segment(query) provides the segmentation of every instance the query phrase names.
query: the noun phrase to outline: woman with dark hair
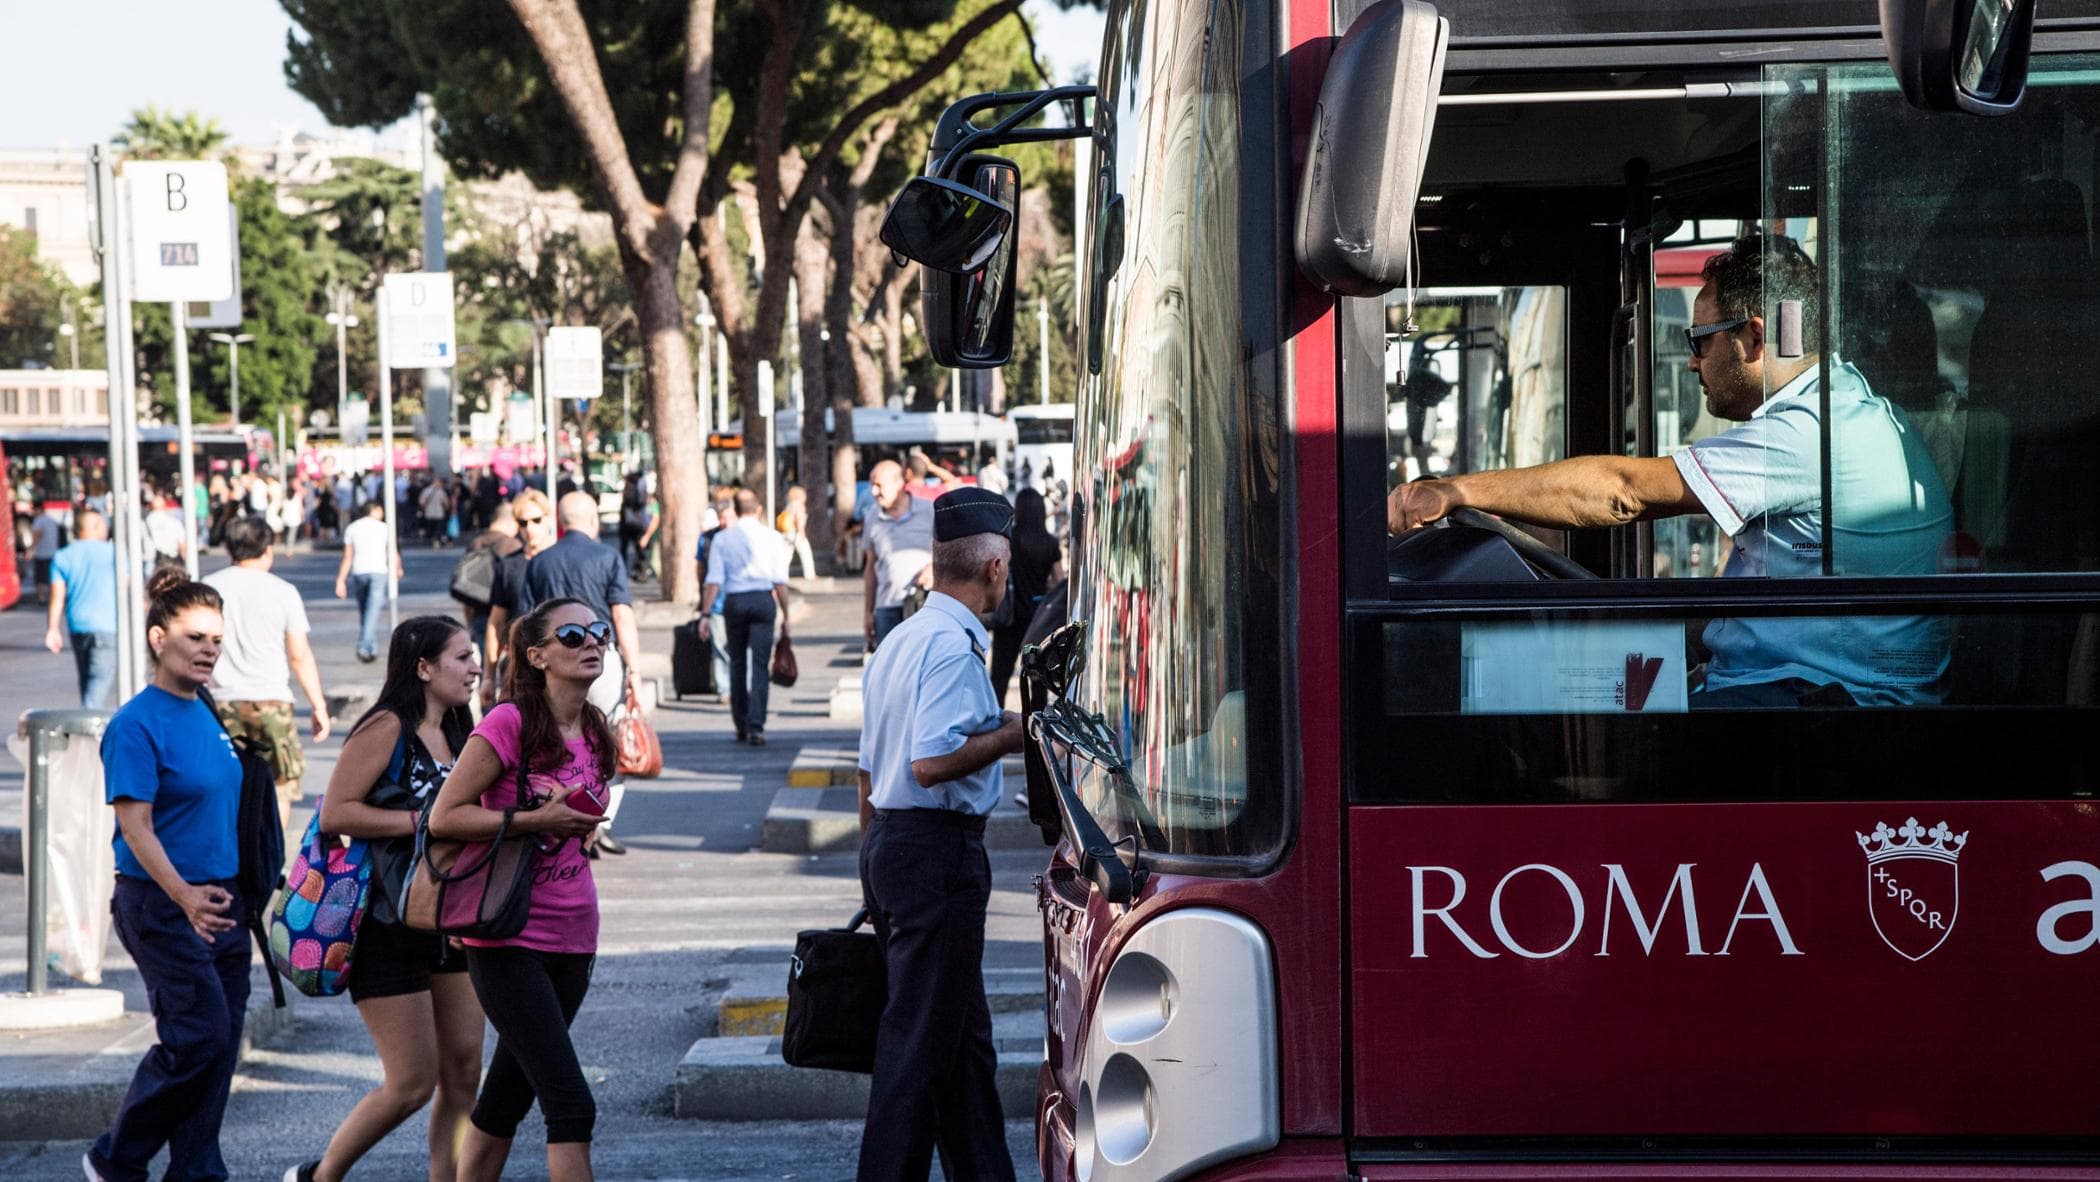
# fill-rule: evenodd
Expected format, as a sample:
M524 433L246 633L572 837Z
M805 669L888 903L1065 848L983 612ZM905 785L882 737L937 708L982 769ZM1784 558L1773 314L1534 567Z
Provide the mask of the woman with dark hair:
M224 630L219 593L176 568L158 569L149 580L146 625L152 681L116 713L100 740L106 798L116 811L114 921L119 938L135 963L151 999L159 1043L140 1064L112 1125L83 1157L88 1179L143 1182L157 1153L166 1146L170 1178L227 1178L218 1136L238 1056L249 989L250 949L240 924L238 819L243 771L230 739L199 692L209 681L220 654Z
M552 1182L577 1182L593 1177L589 1152L596 1107L567 1031L588 989L597 943L599 914L594 882L581 839L603 821L616 759L616 745L604 714L588 702L587 693L602 671L611 626L578 599L560 598L540 603L512 625L506 653L505 698L477 726L437 797L428 826L433 837L491 841L509 818L510 834L538 834L540 850L527 923L517 936L498 941L466 940L468 972L498 1040L460 1155L458 1178L465 1182L499 1179L518 1125L537 1099L546 1127L548 1173Z
M382 1066L382 1082L359 1101L332 1136L321 1159L288 1169L284 1182L337 1182L380 1140L435 1097L429 1124L429 1178L449 1182L456 1176L456 1147L479 1081L484 1016L467 975L464 950L441 937L409 929L396 910L413 863L417 815L438 789L467 741L472 724L468 708L481 672L469 632L458 620L429 614L405 621L392 634L384 683L377 699L346 738L320 809L320 828L327 834L368 839L373 876L367 912L359 927L349 969L348 992L370 1032Z
M1003 705L1027 629L1062 558L1058 539L1047 529L1047 503L1039 491L1025 487L1015 499L1015 522L1011 548L1012 608L1011 621L993 631L991 676L997 700Z

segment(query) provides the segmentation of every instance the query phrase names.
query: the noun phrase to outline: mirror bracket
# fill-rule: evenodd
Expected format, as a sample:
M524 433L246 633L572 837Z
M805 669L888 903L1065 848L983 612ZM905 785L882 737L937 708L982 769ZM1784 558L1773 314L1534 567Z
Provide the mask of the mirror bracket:
M929 150L928 175L952 180L970 152L1012 144L1083 138L1092 132L1080 115L1080 104L1097 96L1093 85L1076 85L1031 92L984 93L959 100L949 106L939 120ZM1023 128L1018 125L1054 103L1070 103L1073 109L1069 127ZM973 121L979 113L1008 107L1018 108L990 127L978 128Z

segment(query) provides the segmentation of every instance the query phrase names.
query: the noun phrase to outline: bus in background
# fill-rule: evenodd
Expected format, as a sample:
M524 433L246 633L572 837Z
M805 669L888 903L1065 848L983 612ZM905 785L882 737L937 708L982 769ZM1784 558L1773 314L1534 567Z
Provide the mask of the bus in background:
M1061 481L1068 488L1072 473L1075 405L1068 403L1014 405L1008 413L1015 443L1009 466L1013 489L1032 488L1047 495L1056 491Z
M2100 342L2093 212L2100 207L2100 2L1963 3L1392 0L1110 0L1096 87L959 100L935 129L929 167L892 204L882 240L922 264L922 327L941 364L983 368L1010 354L1016 165L991 153L1017 141L1083 137L1071 626L1034 653L1030 806L1058 841L1040 878L1047 1034L1033 1117L1045 1179L2100 1178L2100 1108L2087 1065L2100 1057L2100 767L2081 738L2100 724ZM1669 507L1726 535L1670 536L1658 520L1543 528L1460 507L1435 528L1390 533L1395 472L1469 477L1474 491L1538 481L1526 466L1586 456L1572 471L1710 472L1665 457L1727 435L1736 493ZM1709 699L1712 655L1749 637L1805 664L1783 705ZM1409 437L1386 332L1464 357L1418 397L1452 416ZM1723 250L1762 269L1708 271Z

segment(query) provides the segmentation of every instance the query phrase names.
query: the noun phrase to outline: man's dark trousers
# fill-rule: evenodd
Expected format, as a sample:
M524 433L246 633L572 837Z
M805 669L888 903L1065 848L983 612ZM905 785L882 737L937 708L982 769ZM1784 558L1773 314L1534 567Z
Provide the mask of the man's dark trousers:
M198 936L179 906L151 881L118 877L112 907L117 932L146 985L159 1042L142 1060L110 1130L94 1143L93 1158L98 1171L112 1182L145 1182L149 1164L165 1143L170 1153L169 1180L228 1179L217 1141L238 1056L250 983L249 933L237 927L220 933L208 944ZM226 914L240 915L238 895ZM219 883L231 893L234 883Z
M739 736L763 731L768 711L770 662L774 638L776 605L771 591L751 591L725 595L723 614L726 628L732 717Z
M996 1083L997 1058L981 971L991 876L982 838L984 819L941 810L878 810L861 849L861 876L887 966L890 999L878 1029L874 1074L859 1161L859 1182L922 1182L928 1177L933 1151L938 1148L945 1178L1008 1182L1014 1178Z

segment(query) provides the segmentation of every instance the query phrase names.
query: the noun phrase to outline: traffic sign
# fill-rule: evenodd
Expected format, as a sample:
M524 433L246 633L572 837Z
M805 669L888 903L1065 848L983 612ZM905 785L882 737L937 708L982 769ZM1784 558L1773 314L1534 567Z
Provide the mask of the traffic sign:
M133 161L124 167L124 181L128 186L133 299L149 302L218 301L235 294L231 211L225 166L216 162Z
M229 223L229 241L231 245L232 289L226 298L207 302L194 302L190 309L188 324L191 329L238 329L242 321L242 299L237 210L229 203L227 214Z
M546 376L548 393L556 399L594 399L602 396L604 384L602 357L602 331L597 327L561 326L549 328L546 338Z
M456 358L453 287L452 277L447 271L389 274L384 280L387 351L386 365L393 369L453 368Z

